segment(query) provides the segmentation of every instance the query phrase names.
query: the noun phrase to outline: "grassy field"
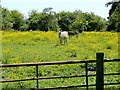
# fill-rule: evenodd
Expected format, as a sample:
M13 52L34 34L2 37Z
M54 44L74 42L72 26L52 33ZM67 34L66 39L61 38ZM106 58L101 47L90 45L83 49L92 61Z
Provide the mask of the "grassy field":
M60 61L68 61L81 60L79 61L86 60L95 60L96 58L96 53L100 52L104 52L105 54L105 59L117 59L118 57L118 33L106 32L86 32L80 33L78 39L75 38L77 37L73 37L69 40L67 45L60 45L58 39L57 32L52 31L46 32L39 31L21 32L7 32L1 31L2 33L2 64L8 64L29 63L45 62ZM39 77L44 76L59 76L76 75L80 75L85 74L85 71L84 64L71 65L63 65L43 66L39 66ZM35 77L34 72L35 74L35 67L25 67L27 68L21 67L16 67L11 68L3 68L2 80L7 80L31 78ZM44 80L39 80L41 88L46 87L64 86L71 85L80 85L85 84L85 78L70 78L68 79L64 79ZM37 81L25 81L27 82L5 83L3 84L3 88L35 88L35 82ZM109 73L118 72L118 63L105 63L105 70L104 68L105 73ZM110 77L105 77L105 82L119 82L120 80L118 80L117 76L108 76ZM95 77L90 77L89 80L89 84L94 84L95 82ZM88 67L94 69L95 65L93 64ZM90 72L91 75L94 72ZM112 86L115 87L119 87L117 86ZM108 87L110 86L105 86Z

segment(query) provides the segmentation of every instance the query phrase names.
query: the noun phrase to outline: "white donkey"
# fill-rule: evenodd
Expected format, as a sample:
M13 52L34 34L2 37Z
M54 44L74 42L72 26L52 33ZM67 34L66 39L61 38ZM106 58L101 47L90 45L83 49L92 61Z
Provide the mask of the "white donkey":
M68 32L65 31L61 32L63 31L58 31L58 35L60 42L60 44L65 43L63 44L67 44L68 38Z

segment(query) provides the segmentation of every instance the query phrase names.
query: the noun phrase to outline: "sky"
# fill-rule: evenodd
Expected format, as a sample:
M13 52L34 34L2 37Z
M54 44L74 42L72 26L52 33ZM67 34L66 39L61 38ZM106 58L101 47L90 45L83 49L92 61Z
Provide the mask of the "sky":
M96 15L100 16L104 18L107 18L108 16L109 10L111 7L112 6L106 7L105 8L105 4L108 2L113 1L111 0L1 0L1 6L10 10L17 10L23 14L24 14L25 17L28 17L28 12L29 12L34 9L35 10L39 11L37 12L42 12L44 8L52 7L54 9L52 10L58 13L62 11L68 11L72 12L76 10L82 10L82 12L92 12Z

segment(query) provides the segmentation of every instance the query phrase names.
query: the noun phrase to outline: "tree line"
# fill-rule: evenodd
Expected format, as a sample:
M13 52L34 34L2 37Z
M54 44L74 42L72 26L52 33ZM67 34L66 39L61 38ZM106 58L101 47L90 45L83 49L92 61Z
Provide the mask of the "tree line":
M36 11L38 10L31 10L28 14L28 18L25 18L23 14L16 10L11 10L11 11L6 8L2 7L1 6L2 26L2 30L8 31L12 29L12 30L23 31L35 30L42 31L55 31L59 30L68 31L74 31L76 30L80 32L85 31L119 31L120 25L120 1L116 2L109 2L105 5L108 6L111 4L112 4L111 8L109 12L109 15L108 20L105 19L91 12L90 13L86 12L82 12L81 10L76 10L73 12L69 12L62 11L58 13L55 12L51 7L43 9L43 11L41 12Z

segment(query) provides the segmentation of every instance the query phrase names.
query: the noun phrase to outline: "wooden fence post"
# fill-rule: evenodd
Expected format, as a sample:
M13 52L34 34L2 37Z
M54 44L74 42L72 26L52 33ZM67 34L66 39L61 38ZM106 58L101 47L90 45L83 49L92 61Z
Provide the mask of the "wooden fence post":
M36 77L37 79L38 77L38 65L36 65ZM39 84L38 79L36 81L37 86L36 84L36 86L37 90L39 86L38 82Z
M86 73L86 86L87 86L86 90L88 90L88 62L85 63Z
M104 88L104 66L103 68L104 62L103 63L104 60L104 53L96 53L96 90L103 90Z

